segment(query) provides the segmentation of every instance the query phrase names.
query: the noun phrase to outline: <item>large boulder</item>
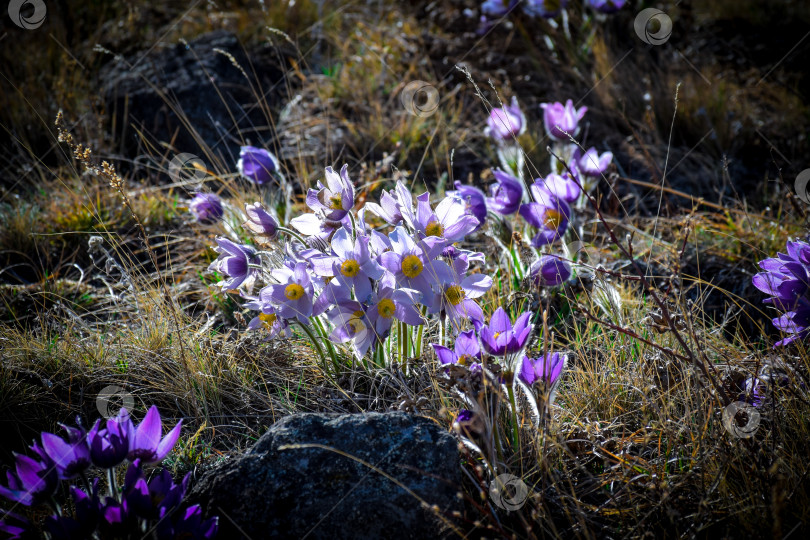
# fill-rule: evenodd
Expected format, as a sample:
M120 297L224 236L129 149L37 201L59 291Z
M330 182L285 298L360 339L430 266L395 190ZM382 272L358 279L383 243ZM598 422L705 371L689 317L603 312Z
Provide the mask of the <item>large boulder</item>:
M452 511L461 510L459 454L456 439L445 430L427 418L397 412L338 415L332 414L303 414L286 417L272 426L246 454L226 462L205 474L195 485L190 496L191 502L201 503L207 513L220 515L220 535L224 538L321 538L338 539L361 538L440 538L447 532L446 524Z
M137 53L126 58L116 58L101 71L102 95L115 136L124 154L133 157L147 151L160 153L162 144L172 144L177 153L191 153L208 162L214 157L232 168L238 158L240 142L248 139L253 145L261 145L269 139L268 120L262 109L275 85L283 76L280 70L265 64L256 66L256 57L248 57L234 34L224 31L215 31L188 42L181 42L169 47ZM142 147L141 134L150 142ZM263 98L254 92L267 93Z

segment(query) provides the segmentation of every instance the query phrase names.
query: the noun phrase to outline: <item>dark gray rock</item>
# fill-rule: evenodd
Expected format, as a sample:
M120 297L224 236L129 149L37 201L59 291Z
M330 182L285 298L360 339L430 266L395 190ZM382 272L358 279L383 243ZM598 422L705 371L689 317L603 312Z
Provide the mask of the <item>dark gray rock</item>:
M274 424L245 455L227 462L205 474L195 485L190 496L191 503L200 503L208 513L220 515L220 538L227 538L314 538L347 539L352 538L436 538L444 536L443 525L436 512L426 509L409 490L430 505L437 505L445 517L462 506L457 494L460 484L459 457L455 437L427 418L396 412L351 415L305 414L290 416ZM322 445L330 449L301 445ZM401 486L385 477L393 477Z
M243 49L235 35L225 31L214 31L189 42L154 51L141 52L122 59L116 58L101 71L102 94L110 121L110 127L124 154L133 157L143 152L138 129L160 150L160 143L172 143L178 153L188 152L210 162L212 154L229 168L235 166L241 141L246 139L255 145L265 144L270 137L267 119L250 84L266 95L262 102L274 95L271 89L283 76L279 69L267 65L256 66Z

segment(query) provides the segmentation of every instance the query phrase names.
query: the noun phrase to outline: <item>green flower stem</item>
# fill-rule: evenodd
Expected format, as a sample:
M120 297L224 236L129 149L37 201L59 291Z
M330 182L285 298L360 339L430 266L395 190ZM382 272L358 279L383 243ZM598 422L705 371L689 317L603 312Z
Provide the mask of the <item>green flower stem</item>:
M296 321L303 331L306 333L321 359L324 370L326 370L327 362L326 357L322 348L320 344L310 328L299 321L297 319Z
M516 453L519 449L519 439L518 418L515 395L514 392L514 381L507 386L508 395L512 411L513 418L512 419L513 434L514 444L513 448Z
M317 317L312 317L311 320L318 331L319 334L326 344L326 347L332 361L336 376L340 368L340 363L335 349L332 343L329 339L325 328L321 320Z
M283 232L297 239L298 240L305 246L307 245L305 240L304 239L304 238L294 231L285 227L279 226L277 230L281 232Z

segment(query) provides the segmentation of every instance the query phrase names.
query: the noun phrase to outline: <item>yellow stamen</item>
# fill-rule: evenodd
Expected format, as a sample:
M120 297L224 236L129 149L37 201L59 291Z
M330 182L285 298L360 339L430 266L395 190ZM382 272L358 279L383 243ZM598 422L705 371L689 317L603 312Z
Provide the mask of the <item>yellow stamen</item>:
M459 304L465 297L465 293L463 289L458 285L452 285L445 290L445 296L447 300L451 305L455 306Z
M558 229L562 223L564 219L564 215L560 212L556 210L550 209L545 212L544 225L550 229Z
M277 319L277 315L275 313L267 314L262 313L258 317L265 327L269 329L271 328Z
M408 255L402 259L401 270L406 277L413 279L420 275L423 270L423 265L417 255Z
M337 193L332 195L329 199L330 207L332 209L343 209L342 204L342 197L341 193Z
M396 306L394 302L390 299L386 298L380 301L377 305L378 314L382 317L386 319L390 319L394 315Z
M352 278L356 276L360 270L359 264L355 259L350 259L343 262L341 266L341 272L344 276Z
M286 286L284 292L285 297L290 300L297 300L304 296L305 292L303 286L293 283Z
M466 366L470 364L472 360L472 355L468 355L464 354L466 355L461 355L458 359L457 364L462 366Z
M444 230L443 226L437 221L433 221L428 224L425 229L425 235L430 236L442 237Z

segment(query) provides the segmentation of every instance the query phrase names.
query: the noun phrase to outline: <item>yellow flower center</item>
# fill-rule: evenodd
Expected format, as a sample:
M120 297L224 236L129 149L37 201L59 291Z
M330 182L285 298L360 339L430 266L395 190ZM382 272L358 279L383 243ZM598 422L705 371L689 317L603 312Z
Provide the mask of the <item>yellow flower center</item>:
M266 328L270 329L273 325L277 319L277 315L275 313L267 314L262 313L258 316L259 320L263 323Z
M472 360L472 355L468 355L464 354L466 355L461 355L458 359L457 364L462 366L466 366L470 364Z
M341 193L335 193L329 198L330 208L333 209L342 209L342 197Z
M437 221L432 221L427 225L425 229L425 235L430 236L442 237L444 230L443 226Z
M547 228L552 229L558 229L562 223L564 219L563 214L556 210L548 209L545 214L544 224Z
M451 305L455 306L459 304L465 298L465 293L462 288L458 285L452 285L445 290L445 296L447 300Z
M501 332L495 332L493 336L493 340L497 339L501 334Z
M343 262L341 266L341 272L344 276L352 278L356 276L360 269L359 263L355 259L350 259Z
M354 335L361 331L365 329L366 327L362 320L364 313L361 309L357 311L353 312L352 316L347 323L348 328L350 329L350 334Z
M417 255L408 255L402 259L401 268L402 271L405 276L411 279L415 278L420 275L423 270L423 265Z
M385 298L380 301L377 305L378 314L382 317L386 319L390 318L394 315L395 311L395 303L391 299Z
M290 300L297 300L304 296L305 292L303 286L293 283L286 286L284 292L286 298Z

